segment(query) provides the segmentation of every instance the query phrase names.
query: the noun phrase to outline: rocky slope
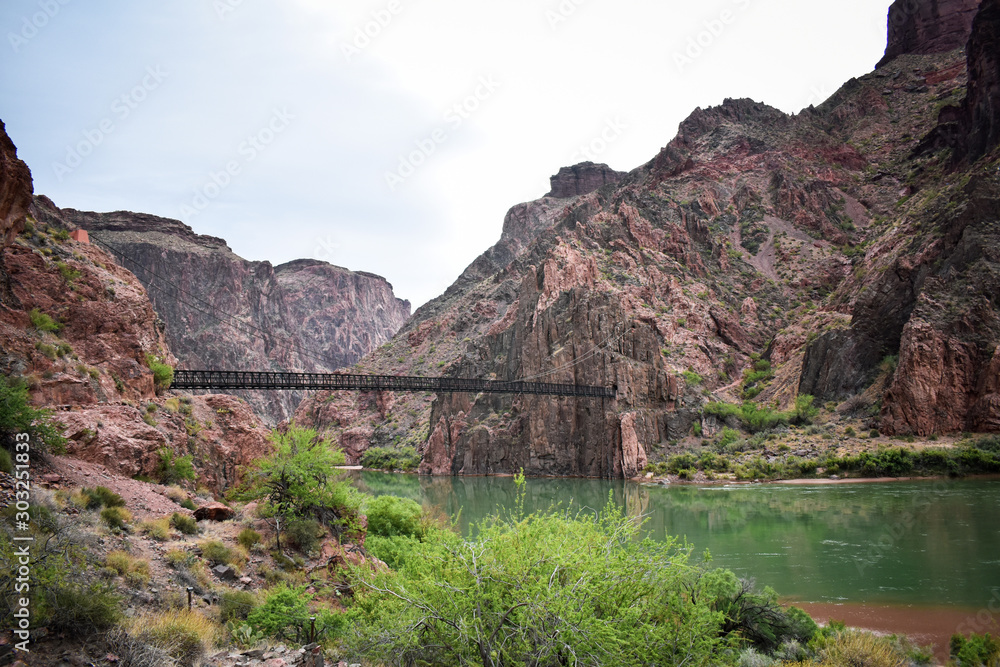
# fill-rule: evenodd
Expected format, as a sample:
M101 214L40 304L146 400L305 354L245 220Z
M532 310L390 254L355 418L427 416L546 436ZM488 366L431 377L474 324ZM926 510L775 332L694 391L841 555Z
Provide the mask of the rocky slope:
M355 461L368 447L416 444L424 459L420 470L440 474L510 473L627 476L690 435L719 428L702 410L706 400L741 401L745 375L761 354L776 376L762 382L758 402L787 407L798 394L813 394L818 402L872 415L872 424L891 434L1000 430L1000 402L997 397L997 250L998 174L996 139L982 141L984 157L955 166L954 148L931 141L950 107L972 109L968 137L995 137L995 0L988 0L981 8L967 58L961 47L968 40L974 3L896 3L892 26L910 6L912 28L893 34L886 58L872 74L850 81L825 103L793 117L751 100L728 100L719 107L696 111L681 125L677 137L646 165L607 183L577 177L595 170L592 164L563 170L553 181L569 182L568 199L545 198L511 209L500 243L477 260L443 296L422 307L394 340L358 365L361 370L616 385L618 401L485 396L321 395L300 405L296 418L335 435Z
M16 234L1 255L9 277L11 299L0 304L0 369L7 378L22 378L27 384L33 404L56 409L56 419L66 426L68 456L103 464L118 474L154 476L162 448L172 451L177 458L191 453L200 484L217 491L236 481L239 467L268 452L267 431L246 404L231 396L159 396L150 367L151 358L175 364L164 331L141 283L97 246L72 240L64 232L25 216L32 194L30 173L25 169L1 174L0 187L5 201L18 202L6 220ZM12 144L4 132L0 138L0 165L17 164Z
M328 372L353 363L392 337L410 315L409 303L394 297L391 285L381 277L349 270L316 261L302 260L275 267L267 262L250 262L234 254L224 240L194 233L191 228L178 221L129 212L93 213L58 208L45 197L36 197L32 212L40 221L58 227L86 229L95 240L106 243L122 255L116 259L135 273L147 288L155 310L166 324L166 337L181 366L188 369L253 370L284 370L308 372ZM275 423L289 416L302 397L296 392L245 392L241 394L266 420Z

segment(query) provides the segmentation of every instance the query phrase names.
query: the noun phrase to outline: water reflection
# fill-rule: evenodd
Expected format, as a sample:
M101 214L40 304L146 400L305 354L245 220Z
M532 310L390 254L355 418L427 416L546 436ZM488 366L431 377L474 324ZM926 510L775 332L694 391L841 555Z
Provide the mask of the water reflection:
M543 509L553 506L601 509L610 496L631 514L648 516L645 528L655 540L670 535L686 537L699 554L709 548L716 563L772 586L782 594L801 601L978 606L1000 582L1000 480L797 486L774 485L698 487L641 485L622 481L566 479L528 479L526 486L526 510ZM512 478L435 478L365 472L358 474L358 486L369 492L411 498L451 516L460 515L459 526L467 535L471 525L500 508L513 507L516 489Z

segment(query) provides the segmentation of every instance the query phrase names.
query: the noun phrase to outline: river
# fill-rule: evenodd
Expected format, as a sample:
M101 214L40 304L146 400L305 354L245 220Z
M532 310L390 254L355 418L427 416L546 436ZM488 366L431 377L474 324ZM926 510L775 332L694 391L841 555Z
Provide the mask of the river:
M1000 611L1000 479L906 481L850 484L658 485L621 481L560 478L526 480L526 510L542 510L556 504L585 511L604 507L610 495L631 514L646 516L645 531L656 540L671 535L687 539L698 556L709 549L715 564L774 588L784 600L802 606L820 620L833 618L876 630L911 633L920 641L940 643L961 627L971 630L999 629L986 610ZM516 491L512 477L422 477L365 471L357 473L359 487L375 495L388 494L411 498L449 517L460 513L459 526L467 536L475 523L499 508L511 507Z

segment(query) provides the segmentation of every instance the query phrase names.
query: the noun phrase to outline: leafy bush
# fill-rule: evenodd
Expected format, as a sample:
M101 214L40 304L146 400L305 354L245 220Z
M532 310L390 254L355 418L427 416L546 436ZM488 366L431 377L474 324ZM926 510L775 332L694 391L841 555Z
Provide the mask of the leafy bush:
M314 519L309 519L297 518L286 523L285 530L286 539L288 544L302 553L306 554L312 551L316 548L323 533L322 525Z
M163 362L160 358L147 354L147 363L154 376L154 382L158 390L165 390L169 388L173 380L174 375L174 371L173 367Z
M124 499L118 494L103 486L99 486L92 490L84 489L84 492L92 496L98 500L100 504L106 507L124 507L126 503Z
M227 590L223 592L220 598L220 621L223 623L228 623L235 620L246 620L249 615L257 606L257 598L252 592L244 591Z
M187 498L180 502L180 506L191 511L195 511L197 509L197 505L189 498Z
M413 447L390 448L386 447L374 447L366 450L362 456L361 463L365 468L380 470L394 470L409 471L416 470L420 463L420 456Z
M801 394L795 397L794 407L787 419L793 424L811 424L812 422L820 412L819 408L813 405L815 399L812 395Z
M303 640L310 629L310 616L315 616L316 639L321 639L339 634L344 630L345 623L348 619L346 614L335 614L324 608L310 609L314 594L306 592L306 586L290 586L281 584L269 590L262 604L251 611L247 617L247 624L268 636L288 640Z
M317 520L338 534L345 528L355 526L360 506L360 494L334 470L345 461L344 455L325 439L320 439L314 430L297 428L293 425L285 432L275 431L270 438L276 449L271 456L255 461L250 470L246 471L243 485L232 493L233 498L250 501L265 501L261 506L264 516L280 517L282 525L289 525L296 518L311 518Z
M188 535L194 535L198 533L197 521L193 517L178 513L174 513L170 518L170 525L182 533Z
M968 638L956 634L951 637L950 644L950 654L959 667L994 667L1000 664L1000 644L989 634L980 635L973 632Z
M52 411L36 409L29 404L27 387L22 380L14 380L0 375L0 446L11 452L15 451L16 443L25 441L21 434L27 434L33 453L42 453L49 451L60 453L64 452L66 440L63 435L64 427L51 419Z
M123 530L127 529L127 525L131 520L131 514L124 507L106 507L101 511L100 516L102 520L112 529Z
M30 311L29 316L32 325L37 331L42 332L57 333L62 330L62 325L54 320L50 315L41 312L36 308Z
M172 484L183 481L193 481L197 479L197 475L192 464L193 456L189 454L178 458L170 448L163 447L157 451L159 459L155 473L161 484Z
M73 632L93 632L107 629L115 624L121 617L121 599L115 594L113 585L106 583L65 583L51 588L43 592L38 619L48 619L47 625L50 630Z
M262 541L261 534L251 528L244 528L237 537L237 542L242 546L248 550L250 550Z
M214 540L209 540L200 544L202 555L211 566L224 565L230 565L233 561L233 553L231 549L225 546L222 542Z
M477 526L475 536L467 541L442 531L423 541L409 540L412 549L396 573L360 568L354 571L358 619L347 649L374 664L572 664L575 656L585 656L588 664L640 665L653 664L714 665L736 639L720 635L722 618L708 603L704 571L688 562L690 551L672 542L635 541L641 524L610 503L601 513L571 514L563 509L524 515L523 478L519 478L519 496L510 515L494 515Z
M421 537L425 532L421 524L421 519L423 511L420 505L412 500L386 495L382 495L369 501L367 509L368 528L369 534L387 537L400 536Z
M698 459L692 453L686 453L669 457L667 464L667 470L673 474L677 474L683 469L696 468Z
M682 374L685 380L685 383L689 386L696 386L701 384L704 380L702 376L697 373L690 370L685 370Z

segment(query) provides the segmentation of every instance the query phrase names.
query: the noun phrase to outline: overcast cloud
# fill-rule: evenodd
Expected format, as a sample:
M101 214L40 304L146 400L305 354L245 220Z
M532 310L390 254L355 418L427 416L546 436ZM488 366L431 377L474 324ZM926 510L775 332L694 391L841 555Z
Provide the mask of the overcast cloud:
M236 0L4 0L0 13L5 38L0 50L0 117L34 175L35 189L63 207L103 211L126 209L181 219L200 233L222 236L239 255L276 264L307 256L385 276L415 307L441 293L474 258L498 239L507 208L548 192L548 177L562 167L590 158L627 171L647 162L675 135L678 124L696 107L719 104L725 97L749 97L792 113L826 98L849 78L870 72L884 51L888 0L844 0L835 4L798 0L491 0L382 0L353 2Z

